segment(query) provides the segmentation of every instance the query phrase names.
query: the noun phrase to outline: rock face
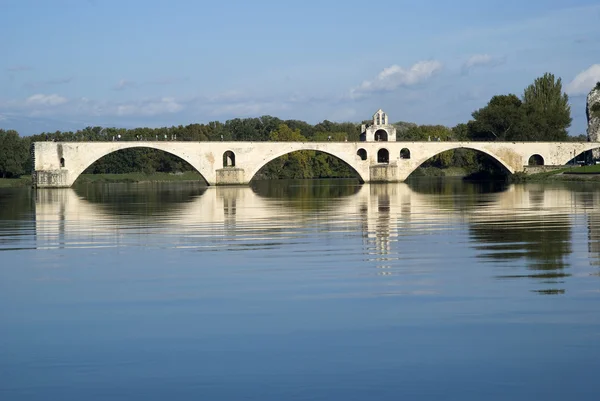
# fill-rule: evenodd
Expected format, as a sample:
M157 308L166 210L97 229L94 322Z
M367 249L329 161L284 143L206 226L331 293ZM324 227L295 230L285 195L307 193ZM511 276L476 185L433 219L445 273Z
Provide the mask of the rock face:
M588 124L587 133L588 141L596 142L600 141L600 81L590 92L587 97L586 112ZM591 152L594 159L600 159L600 149L596 149Z

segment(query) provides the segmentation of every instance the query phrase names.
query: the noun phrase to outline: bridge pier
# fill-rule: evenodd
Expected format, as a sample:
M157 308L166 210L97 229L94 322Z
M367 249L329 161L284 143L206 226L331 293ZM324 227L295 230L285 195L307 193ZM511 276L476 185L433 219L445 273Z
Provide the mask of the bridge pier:
M32 183L34 187L39 188L68 188L73 184L69 180L69 174L68 170L62 169L58 170L36 170L32 175Z
M244 169L232 167L223 167L225 168L215 170L216 178L215 185L244 185L249 183L249 179L245 179L245 173Z

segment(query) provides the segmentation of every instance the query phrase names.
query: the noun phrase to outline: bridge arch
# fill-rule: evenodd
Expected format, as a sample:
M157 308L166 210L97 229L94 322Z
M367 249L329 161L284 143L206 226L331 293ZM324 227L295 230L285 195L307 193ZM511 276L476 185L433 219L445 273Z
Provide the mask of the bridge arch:
M86 169L99 160L108 155L116 152L128 149L138 148L155 149L170 154L183 160L193 167L195 171L199 173L204 182L208 182L206 173L201 166L196 165L194 158L189 157L187 153L176 149L172 149L167 146L163 146L150 142L113 142L104 142L107 146L103 146L98 148L94 148L93 151L86 152L86 158L79 158L79 163L74 163L69 165L70 184L71 186Z
M475 151L478 153L483 154L489 157L500 166L511 174L515 174L515 168L509 164L506 160L493 152L485 148L483 142L481 146L472 146L476 144L471 143L470 146L466 146L459 143L450 143L434 152L417 156L412 154L413 157L406 162L411 162L409 170L406 173L405 178L414 172L418 168L430 159L447 151L461 149L467 149Z
M340 160L350 168L354 172L361 182L365 182L368 181L368 165L366 164L367 168L366 170L360 168L359 163L366 163L367 160L366 156L367 152L361 148L355 153L347 155L344 153L333 151L327 151L302 143L303 146L299 146L292 149L288 149L271 153L259 163L248 169L248 181L251 181L260 170L269 163L283 156L299 151L314 151L326 154ZM365 151L364 152L365 159L362 159L362 154L361 150Z

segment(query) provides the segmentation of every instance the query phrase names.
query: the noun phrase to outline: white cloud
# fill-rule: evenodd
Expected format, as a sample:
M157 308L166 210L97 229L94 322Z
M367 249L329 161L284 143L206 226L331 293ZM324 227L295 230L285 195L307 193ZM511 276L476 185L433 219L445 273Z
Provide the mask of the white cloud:
M114 89L117 90L124 90L128 88L132 88L137 86L135 82L123 79L122 79L115 85Z
M128 104L121 104L116 107L116 114L119 116L129 116L133 115L152 116L170 113L175 113L183 110L183 105L179 103L172 97L162 97L164 98L153 100L147 100L136 103Z
M574 96L583 95L587 95L596 84L598 82L600 82L600 64L594 64L587 69L579 73L566 87L566 91L569 95Z
M56 94L47 95L41 94L35 94L26 99L26 104L31 105L54 106L60 105L66 103L67 99L63 97Z
M462 73L467 73L471 70L478 67L493 67L502 64L506 59L499 57L495 57L488 54L477 54L472 56L463 63L462 68Z
M406 69L397 65L393 65L382 70L374 80L369 80L365 81L359 86L351 90L351 96L355 98L371 93L392 91L403 86L412 86L424 82L432 77L442 69L442 63L436 60L431 60L427 61L421 61Z

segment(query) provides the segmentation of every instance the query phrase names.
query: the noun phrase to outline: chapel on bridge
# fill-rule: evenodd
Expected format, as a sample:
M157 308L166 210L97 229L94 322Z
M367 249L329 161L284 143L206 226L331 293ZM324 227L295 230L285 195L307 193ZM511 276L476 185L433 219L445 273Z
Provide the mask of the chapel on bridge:
M373 116L373 124L362 124L361 127L360 141L373 142L373 141L380 142L384 142L388 141L392 142L396 142L396 129L393 125L389 124L389 117L383 110L379 109Z

